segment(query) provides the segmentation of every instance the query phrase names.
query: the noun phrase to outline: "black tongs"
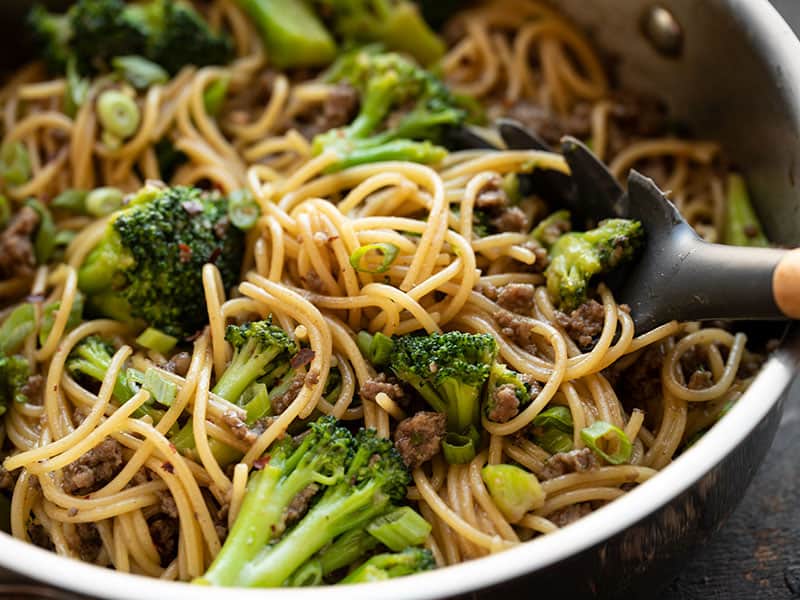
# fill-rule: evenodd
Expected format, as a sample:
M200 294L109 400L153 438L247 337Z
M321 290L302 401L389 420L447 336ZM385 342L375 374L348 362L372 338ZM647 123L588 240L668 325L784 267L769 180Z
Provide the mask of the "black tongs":
M606 279L618 302L629 305L637 333L643 333L671 320L767 320L800 318L800 251L768 248L739 247L710 243L702 240L680 214L675 206L651 179L634 170L629 173L627 193L602 163L580 140L566 136L562 141L561 151L570 168L571 176L550 172L532 173L540 179L532 182L543 195L547 191L580 219L596 222L605 218L627 218L642 221L646 237L645 244L635 260ZM497 122L500 134L509 149L550 149L537 137L515 121L504 120Z

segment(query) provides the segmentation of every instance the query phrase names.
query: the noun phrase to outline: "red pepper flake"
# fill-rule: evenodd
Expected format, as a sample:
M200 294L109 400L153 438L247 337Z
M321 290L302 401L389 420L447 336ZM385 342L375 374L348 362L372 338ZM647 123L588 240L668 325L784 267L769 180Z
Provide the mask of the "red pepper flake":
M169 445L170 448L173 453L177 453L178 451L176 447L173 443L170 442Z
M171 474L174 473L174 467L172 463L167 461L168 462L165 462L161 465L164 471L165 471Z
M209 263L214 264L216 263L217 258L221 255L222 251L220 247L216 247L212 252L208 260Z
M254 470L261 470L269 463L270 459L270 455L265 455L254 461L253 466Z
M297 369L310 363L315 357L315 353L312 349L308 348L301 348L297 354L291 359L290 364L292 368Z
M185 243L179 242L178 245L180 253L179 258L180 262L185 263L190 262L192 255L192 251L190 247Z

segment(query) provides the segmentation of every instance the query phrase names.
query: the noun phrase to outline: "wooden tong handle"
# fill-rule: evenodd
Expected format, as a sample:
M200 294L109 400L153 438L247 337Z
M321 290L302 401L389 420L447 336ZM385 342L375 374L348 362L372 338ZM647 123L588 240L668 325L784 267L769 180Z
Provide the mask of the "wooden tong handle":
M800 319L800 248L787 252L777 265L773 273L772 285L775 302L778 307L789 319Z

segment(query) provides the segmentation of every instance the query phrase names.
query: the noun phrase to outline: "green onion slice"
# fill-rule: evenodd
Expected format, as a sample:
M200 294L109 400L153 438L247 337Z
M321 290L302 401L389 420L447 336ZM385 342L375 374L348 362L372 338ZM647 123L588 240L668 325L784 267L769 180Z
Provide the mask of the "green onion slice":
M78 71L75 58L71 57L67 62L66 73L66 86L64 100L65 113L70 117L74 117L79 109L87 99L91 83L89 79L81 77Z
M547 427L554 428L562 432L571 434L574 426L569 408L562 406L553 406L543 411L533 419L533 425L540 427Z
M632 451L632 443L625 433L619 428L609 423L602 421L598 421L581 430L580 436L584 443L595 453L611 464L621 464L627 462L630 458ZM616 448L612 454L609 454L599 447L599 442L604 439L616 444Z
M177 343L178 339L155 328L147 327L136 339L136 343L141 346L155 351L161 354L165 354L171 350Z
M27 205L32 208L38 213L40 220L34 240L34 250L38 264L43 264L47 262L52 255L56 245L56 228L49 209L39 201L33 198L26 200Z
M210 116L215 117L219 114L226 97L228 89L229 81L229 77L221 77L209 85L203 92L203 97L204 107L206 111Z
M571 434L568 434L554 427L547 427L542 430L542 432L535 435L534 440L536 444L552 454L571 451L573 448L573 439Z
M119 75L134 87L140 90L146 89L153 85L157 84L166 83L169 79L169 74L159 65L138 55L129 55L114 57L111 62L114 69Z
M9 355L15 353L20 347L28 336L35 329L35 310L33 304L29 303L25 303L15 308L5 320L0 327L0 352Z
M353 268L360 272L375 274L387 272L398 256L399 251L398 247L390 243L375 243L359 247L350 257L350 263ZM373 251L382 255L383 259L380 265L375 268L371 268L362 266L362 262L363 258Z
M397 552L411 546L417 546L424 543L431 531L431 526L425 519L409 506L405 506L395 510L376 519L367 526L367 532L373 536L390 549Z
M449 432L441 444L445 460L450 464L464 464L469 462L476 456L475 442L470 436Z
M106 216L117 210L122 206L124 196L122 191L114 187L101 187L95 189L88 193L85 200L86 206L86 210L91 216L100 217Z
M157 402L165 406L171 406L175 399L177 394L177 387L175 383L166 379L159 373L157 369L150 367L145 372L142 387L149 392L152 398Z
M51 203L52 207L66 210L78 214L86 214L86 201L88 192L84 190L72 189L67 189L54 198Z
M243 408L247 412L246 424L250 426L254 425L256 421L269 414L271 407L268 391L266 385L262 383L255 383L248 387L239 398L237 404Z
M30 161L27 149L22 142L14 142L16 143L4 144L0 149L0 177L10 186L20 185L28 181L31 175L31 170Z
M260 215L260 208L249 190L243 189L235 190L228 196L228 215L231 222L234 226L241 230L248 230L254 226Z
M101 93L97 101L97 115L105 131L115 137L121 139L125 139L133 135L139 127L141 116L140 110L134 99L120 91L112 89Z

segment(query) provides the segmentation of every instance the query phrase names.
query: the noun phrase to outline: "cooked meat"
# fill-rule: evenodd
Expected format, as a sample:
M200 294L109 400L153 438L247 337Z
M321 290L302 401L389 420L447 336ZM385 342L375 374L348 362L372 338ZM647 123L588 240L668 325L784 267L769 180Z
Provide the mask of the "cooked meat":
M95 524L91 523L77 523L75 526L75 534L69 541L70 546L76 551L81 560L88 562L94 562L97 558L102 548L102 540Z
M286 391L282 394L270 398L271 408L273 415L281 415L296 398L305 384L306 378L306 374L302 373L298 373L292 380Z
M38 403L41 399L41 393L44 382L43 376L38 374L30 375L21 389L21 393L27 397L29 402Z
M519 411L519 400L516 394L516 390L514 386L510 384L505 384L498 387L492 391L492 401L491 408L487 416L491 421L499 423L504 423L515 417Z
M10 221L0 235L0 280L4 280L19 276L26 276L32 274L36 264L35 252L31 238L39 223L38 213L30 207L24 205Z
M608 145L607 151L609 156L614 156L637 140L662 136L667 132L667 109L663 102L651 96L622 91L616 93L612 99L612 106L609 114Z
M506 309L513 312L525 315L531 315L534 304L534 298L535 288L532 284L518 283L511 283L502 287L497 294L497 304Z
M503 233L507 232L516 233L524 233L528 231L530 227L529 219L525 213L517 206L510 206L497 211L496 215L490 219L490 223L498 232Z
M502 332L506 336L513 342L528 353L535 354L537 350L531 325L527 317L513 313L507 310L502 310L495 313L494 317Z
M225 411L221 418L222 422L229 427L234 436L241 440L251 443L254 442L257 436L239 416L237 413L231 410L232 411Z
M189 369L191 361L191 354L185 351L181 351L172 356L163 366L164 370L174 373L181 376L185 376Z
M505 207L509 204L510 200L503 186L503 180L499 177L493 177L480 189L475 198L475 208L482 209L497 209Z
M547 250L541 246L541 244L535 240L528 240L522 244L522 247L532 252L535 256L535 262L532 264L522 266L522 270L526 272L541 273L549 266L549 256Z
M662 394L661 369L664 361L664 352L660 344L654 344L645 349L629 367L623 370L612 367L603 372L609 379L628 412L635 408L639 408L645 411L645 425L650 428L657 428L662 412L660 401Z
M575 341L581 349L586 350L592 347L595 336L599 335L603 329L604 319L604 310L603 305L594 300L589 300L574 310L568 315L561 312L556 313L558 322L565 330L569 337Z
M307 486L293 498L286 510L284 517L285 525L290 525L303 517L307 510L310 502L313 498L319 489L319 485L311 483Z
M421 411L410 417L405 419L398 424L395 433L395 446L407 466L411 469L418 467L432 458L439 453L441 442L445 435L446 421L446 415L441 413L426 411Z
M148 524L148 528L154 545L159 555L162 567L166 567L177 555L179 524L177 519L161 514L160 514L150 520Z
M55 547L49 535L44 526L39 523L31 521L27 527L27 532L31 542L38 547L48 550L53 551Z
M565 452L557 453L549 458L545 463L541 476L545 479L550 479L570 473L581 472L594 469L599 466L598 462L593 452L588 448L583 448Z
M324 104L322 113L316 124L321 133L330 129L343 126L349 123L355 117L359 104L359 96L357 90L351 86L343 83L339 83L333 87Z
M63 487L66 493L77 495L86 495L104 486L121 470L123 464L122 445L112 438L107 438L102 442L63 469Z
M691 375L688 382L687 387L692 390L699 390L707 388L711 386L713 382L713 380L711 372L706 370L696 370Z
M301 277L301 279L306 289L317 294L324 294L326 290L325 286L322 280L314 270L310 270L307 274Z
M171 493L167 490L161 490L156 493L159 498L159 508L164 515L174 518L178 518L178 511L176 503Z
M547 516L547 518L559 527L564 527L576 521L592 512L592 507L590 503L584 502L585 503L572 504L556 511Z
M360 389L359 395L362 400L368 400L374 402L378 393L384 393L394 401L404 405L405 399L405 394L397 379L392 376L388 376L384 373L378 373L375 377L368 379Z
M506 113L508 117L516 120L537 134L544 141L554 147L559 147L561 138L565 135L570 135L580 139L587 139L591 134L591 118L592 104L588 102L577 103L569 115L562 116L543 107L522 99L509 108Z

